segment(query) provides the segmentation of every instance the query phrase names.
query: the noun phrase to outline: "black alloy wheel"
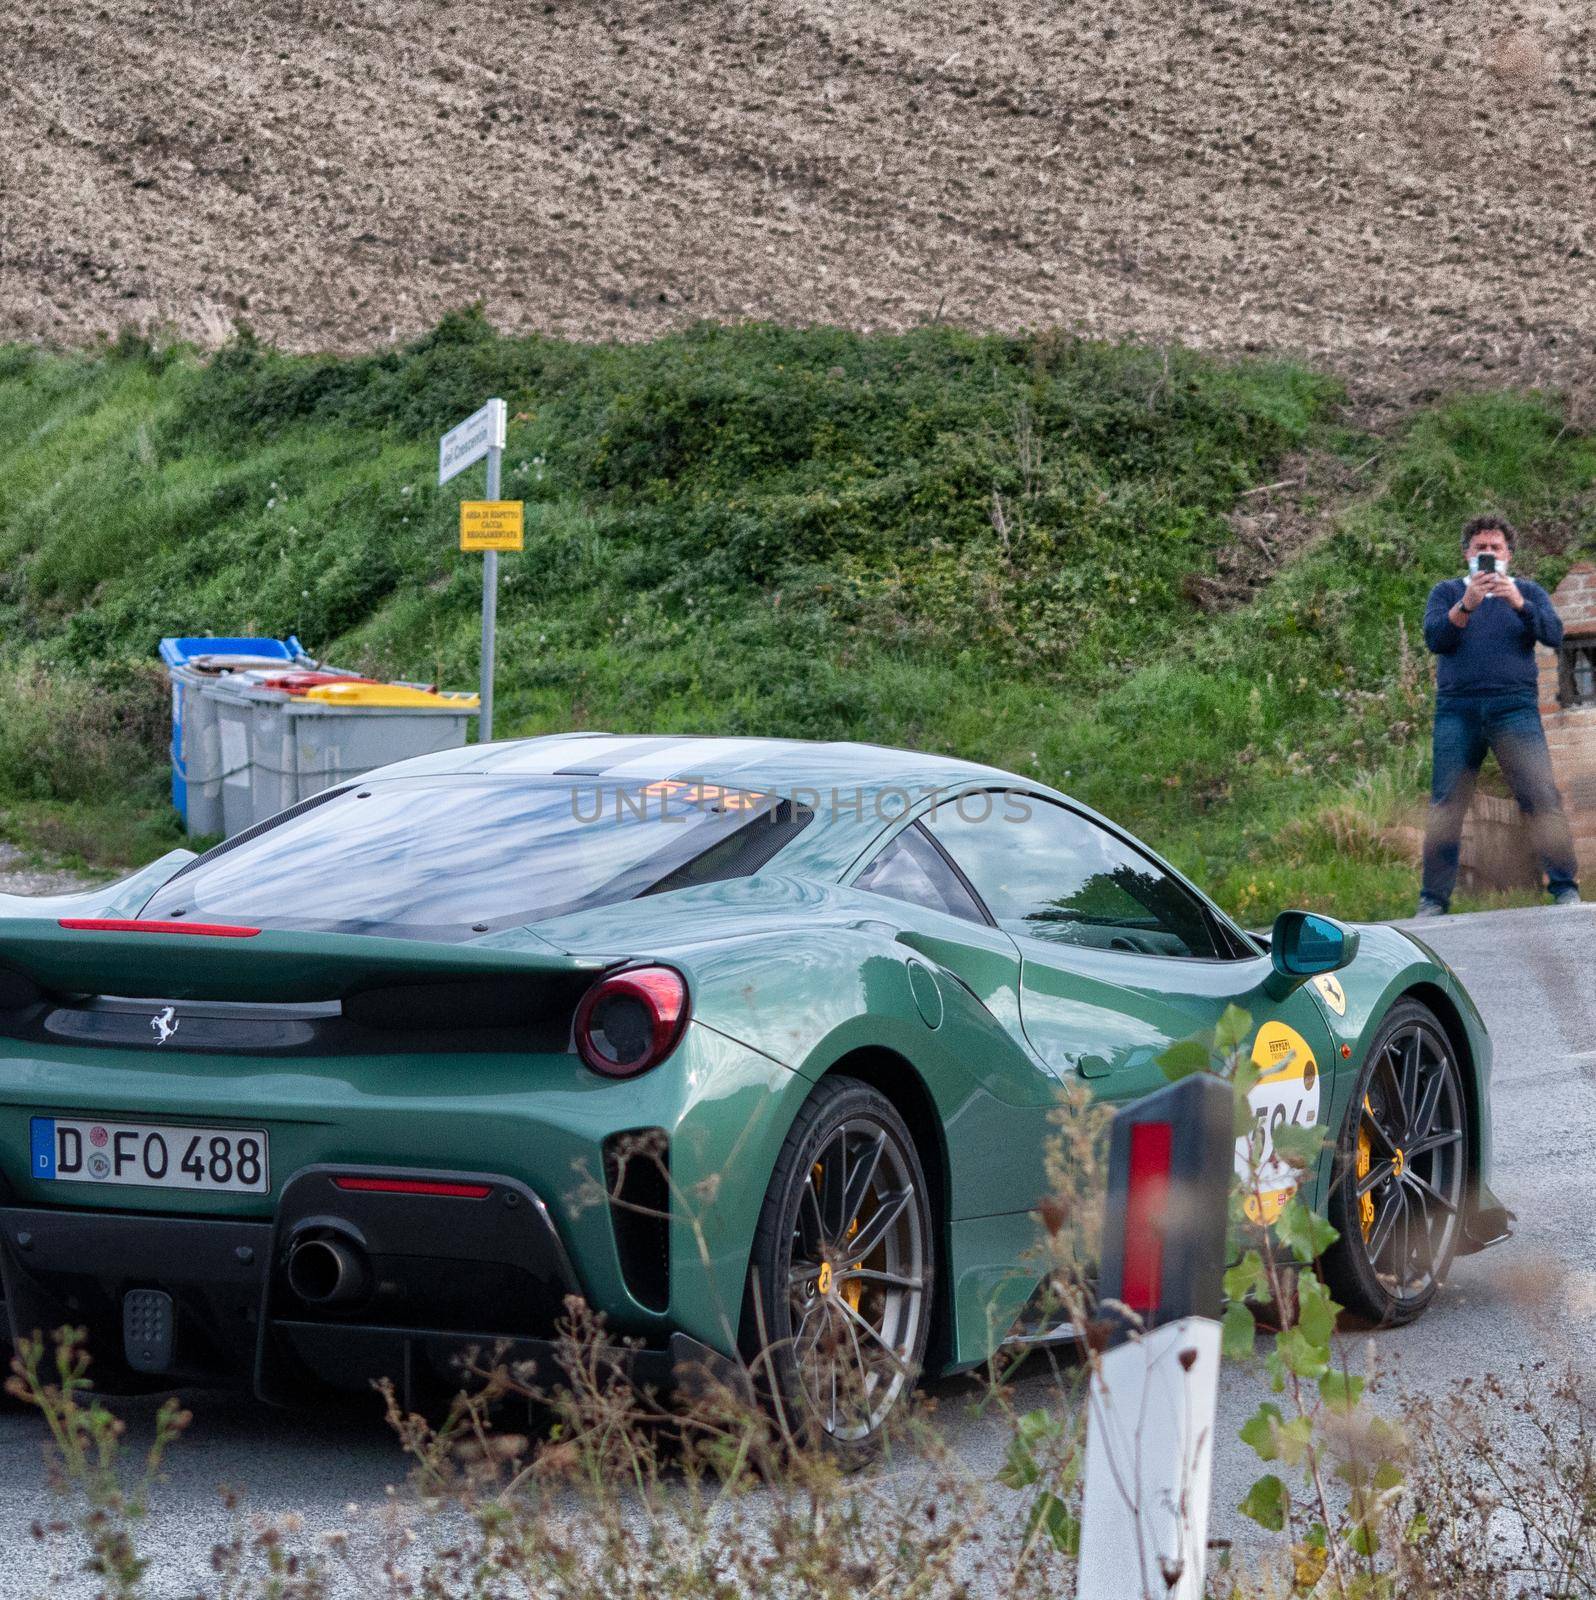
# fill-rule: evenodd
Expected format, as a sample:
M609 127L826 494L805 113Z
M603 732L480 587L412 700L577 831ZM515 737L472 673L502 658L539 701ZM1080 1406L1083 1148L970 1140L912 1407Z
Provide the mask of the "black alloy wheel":
M1379 1326L1399 1325L1415 1319L1433 1299L1453 1261L1463 1228L1469 1161L1467 1107L1454 1046L1433 1013L1419 1003L1405 1000L1392 1009L1374 1040L1358 1082L1339 1145L1328 1217L1340 1235L1324 1259L1331 1290L1348 1309Z
M935 1246L927 1185L912 1135L891 1102L870 1086L844 1076L823 1079L801 1110L778 1159L756 1231L743 1322L744 1353L770 1380L794 1430L847 1455L867 1455L878 1445L888 1418L916 1382L924 1355L933 1303ZM770 1360L760 1361L762 1341Z

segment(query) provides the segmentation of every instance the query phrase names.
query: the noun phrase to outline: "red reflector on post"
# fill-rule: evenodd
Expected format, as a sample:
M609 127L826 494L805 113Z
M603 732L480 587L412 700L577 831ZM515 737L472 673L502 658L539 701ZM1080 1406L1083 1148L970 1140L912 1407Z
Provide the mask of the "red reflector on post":
M478 1199L488 1198L492 1191L490 1185L458 1182L349 1176L334 1178L335 1187L345 1191Z
M1156 1310L1160 1302L1162 1284L1163 1220L1169 1200L1174 1126L1167 1122L1143 1122L1130 1129L1128 1194L1125 1220L1121 1299L1130 1309L1143 1314Z
M253 927L181 921L85 918L58 919L58 925L66 930L126 933L147 933L193 935L228 938L252 938L263 930Z

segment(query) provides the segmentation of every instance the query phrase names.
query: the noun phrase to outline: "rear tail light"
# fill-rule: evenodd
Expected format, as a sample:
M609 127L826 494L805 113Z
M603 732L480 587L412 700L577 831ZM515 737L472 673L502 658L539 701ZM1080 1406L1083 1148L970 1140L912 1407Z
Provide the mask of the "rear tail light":
M345 1176L334 1178L334 1184L339 1190L347 1192L412 1195L472 1199L486 1199L492 1192L490 1185L448 1181Z
M664 967L642 967L615 973L599 981L584 997L575 1016L574 1035L577 1052L589 1068L608 1077L630 1077L648 1070L661 1062L677 1044L688 1018L689 1006L686 983L678 972Z

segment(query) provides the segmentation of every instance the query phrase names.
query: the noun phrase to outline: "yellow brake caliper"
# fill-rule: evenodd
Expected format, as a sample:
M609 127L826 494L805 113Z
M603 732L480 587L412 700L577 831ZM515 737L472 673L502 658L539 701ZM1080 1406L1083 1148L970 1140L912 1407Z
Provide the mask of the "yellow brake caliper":
M1360 1182L1368 1175L1372 1166L1372 1144L1366 1127L1360 1118L1357 1149L1356 1174ZM1365 1192L1359 1198L1359 1219L1362 1232L1366 1242L1371 1235L1375 1217L1375 1203L1371 1192ZM1366 1096L1362 1108L1367 1115L1372 1116L1372 1108Z
M840 1287L841 1296L853 1310L857 1312L861 1303L863 1286L862 1281L855 1279ZM859 1231L859 1220L856 1216L848 1225L846 1238L851 1240ZM811 1170L817 1188L823 1177L823 1163L816 1163ZM824 1281L819 1292L824 1293L829 1291L832 1274L829 1265L824 1271Z
M855 1278L843 1285L841 1291L842 1297L856 1313L859 1309L863 1287L862 1280ZM857 1217L850 1222L846 1236L851 1240L859 1231L859 1221Z

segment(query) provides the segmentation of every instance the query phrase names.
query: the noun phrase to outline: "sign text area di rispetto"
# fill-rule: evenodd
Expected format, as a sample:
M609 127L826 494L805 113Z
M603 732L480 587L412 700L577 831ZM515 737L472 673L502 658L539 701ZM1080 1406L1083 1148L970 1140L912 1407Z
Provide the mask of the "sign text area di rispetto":
M460 505L460 549L466 552L521 552L524 547L524 503L520 501L466 501Z

